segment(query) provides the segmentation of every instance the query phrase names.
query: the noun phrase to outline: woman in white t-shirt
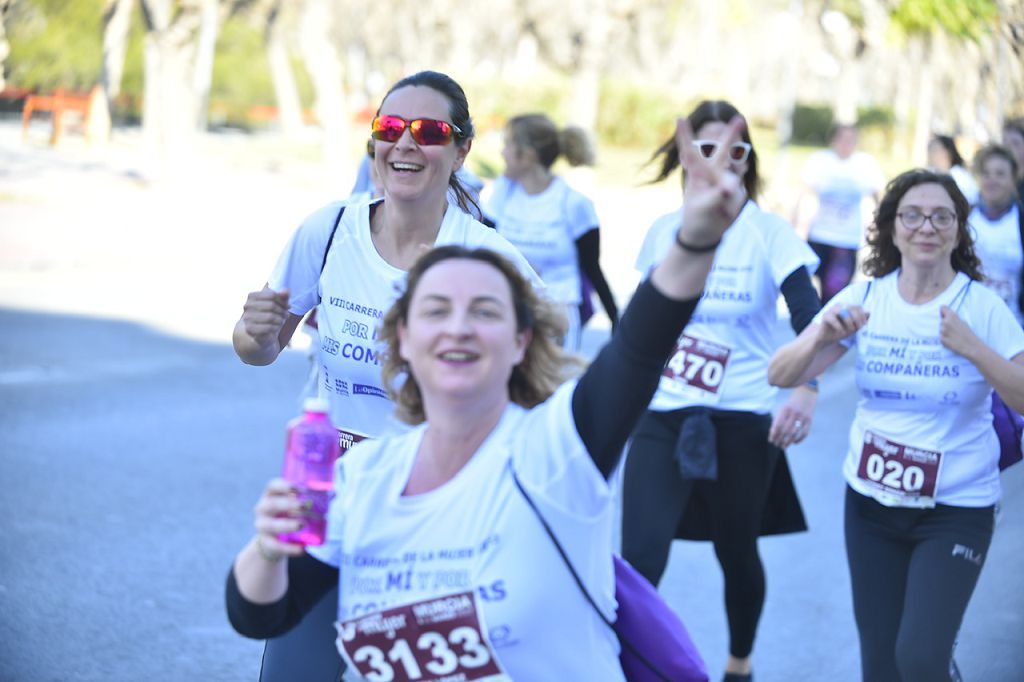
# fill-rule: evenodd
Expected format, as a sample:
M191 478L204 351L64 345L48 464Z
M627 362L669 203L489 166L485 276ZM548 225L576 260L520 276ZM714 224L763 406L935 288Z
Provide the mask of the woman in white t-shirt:
M340 430L343 449L364 438L375 438L402 426L393 417L393 405L380 379L383 348L376 336L384 312L396 298L405 272L425 249L433 245L450 244L488 248L509 256L539 287L543 286L522 256L505 239L470 216L474 204L456 175L471 147L475 131L463 89L445 74L423 71L397 82L384 98L371 127L374 169L384 198L356 203L334 202L312 213L292 236L263 289L249 294L233 336L235 352L247 364L266 365L275 361L292 336L303 315L317 307L319 394L329 399L331 421ZM263 659L262 682L335 680L342 663L333 645L336 593L325 597L301 625L283 637L269 640ZM449 196L458 197L458 206L451 205Z
M1017 170L1016 161L1008 148L993 144L982 148L975 156L974 167L981 184L980 199L968 218L975 242L975 251L981 262L986 285L993 289L1007 304L1020 324L1024 325L1024 223L1021 200L1016 193L1014 182Z
M633 434L625 464L622 533L623 556L655 586L663 575L673 537L712 541L723 573L730 640L725 679L731 682L751 679L751 653L765 595L765 577L757 546L759 536L807 529L782 449L807 437L817 399L816 385L797 388L773 419L776 392L765 380L766 365L775 347L778 297L784 295L796 333L809 323L821 306L809 277L819 261L809 247L782 218L761 210L756 203L759 186L758 156L746 131L742 139L728 149L731 170L742 178L750 198L723 240L701 300L660 380L658 390ZM719 131L739 112L726 101L704 101L688 117L701 153L714 154ZM646 275L669 250L686 207L657 220L647 234L636 268ZM670 176L679 166L676 139L668 140L653 157L662 161L658 181Z
M857 254L863 236L865 221L861 207L865 198L875 199L884 183L884 178L878 163L872 156L856 150L858 131L854 125L840 124L833 128L829 136L829 149L813 152L800 173L806 189L797 205L797 218L802 213L800 204L813 195L817 200L817 209L808 228L808 242L820 259L817 275L820 281L821 299L824 304L850 282L855 271Z
M485 209L498 231L521 251L543 280L551 298L564 306L569 322L565 346L571 352L579 349L585 276L599 297L613 326L617 323L617 307L599 263L600 247L599 222L592 202L552 172L551 167L561 155L573 166L592 164L594 154L584 130L572 126L560 131L551 119L542 114L524 114L512 118L506 126L503 154L506 165L504 175L495 180Z
M338 462L324 546L309 549L279 541L276 535L302 527L302 508L291 487L281 479L270 481L255 510L256 535L236 557L227 585L227 610L234 627L250 636L269 636L295 625L309 605L340 580L337 645L361 677L379 680L552 680L623 681L618 638L597 610L613 621L616 607L613 556L614 491L609 482L629 432L652 395L660 372L703 289L717 246L746 199L742 186L722 156L704 160L691 146L688 128L681 124L677 133L688 172L684 220L667 255L638 290L613 337L579 380L562 383L565 355L556 342L560 317L551 303L543 304L516 267L490 250L447 246L428 251L410 270L405 290L385 316L381 335L388 347L383 377L412 431L358 444ZM742 121L736 119L716 140L726 150L738 139ZM562 557L538 517L543 517L566 553ZM593 601L587 600L565 562L570 562Z
M948 679L955 638L987 553L994 526L994 507L1000 497L999 446L990 411L993 388L1016 411L1024 411L1024 333L1002 300L983 284L966 217L970 208L952 178L945 174L915 169L891 181L869 234L870 253L864 271L875 280L851 284L796 340L780 349L771 361L768 380L779 386L796 385L820 374L853 346L857 347L856 381L861 396L851 428L843 470L847 482L845 532L864 682Z
M955 140L950 136L934 134L928 145L928 163L931 169L951 175L970 205L975 205L978 200L978 186L965 161L957 149Z

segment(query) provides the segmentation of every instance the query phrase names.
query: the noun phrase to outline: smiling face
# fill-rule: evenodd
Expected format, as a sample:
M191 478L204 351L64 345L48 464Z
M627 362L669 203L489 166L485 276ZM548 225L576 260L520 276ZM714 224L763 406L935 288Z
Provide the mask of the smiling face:
M398 324L399 352L419 386L426 406L436 399L453 399L479 406L492 405L509 399L509 379L515 366L522 361L530 339L529 331L519 332L510 284L501 271L488 263L464 258L452 258L438 262L423 273L410 300L407 320Z
M904 267L940 267L944 264L952 270L951 255L958 242L958 234L957 221L948 229L937 229L931 220L925 220L922 225L915 230L908 229L899 214L908 211L915 211L930 216L940 209L949 211L956 215L956 206L945 188L935 183L926 183L912 186L903 196L898 205L894 227L893 240L895 246L900 252Z
M374 163L387 199L402 201L444 201L451 175L460 168L469 150L469 142L459 143L458 137L447 145L418 145L407 128L394 144L376 139L374 143L375 155ZM426 86L406 86L391 92L380 106L379 114L397 116L409 121L422 118L435 119L452 123L448 99L438 91Z

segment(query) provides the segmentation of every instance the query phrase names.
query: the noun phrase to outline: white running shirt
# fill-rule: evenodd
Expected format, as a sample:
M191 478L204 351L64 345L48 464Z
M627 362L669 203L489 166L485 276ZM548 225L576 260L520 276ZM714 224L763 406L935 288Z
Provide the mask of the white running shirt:
M286 246L268 280L269 287L274 290L288 289L291 293L289 312L301 316L319 304L317 316L320 345L320 394L329 399L331 421L336 427L362 436L377 437L389 430L407 428L393 416L393 406L381 383L382 345L377 341L378 328L384 314L397 297L407 273L386 262L377 251L371 238L369 223L370 207L378 201L347 205L334 236L322 275L320 269L331 230L343 202L332 203L311 214L296 231ZM488 248L509 257L540 290L543 286L522 255L506 240L459 209L448 206L434 245L457 244L472 248Z
M581 281L576 242L581 236L598 227L599 223L592 202L556 176L546 190L534 195L528 194L519 183L502 176L494 181L491 196L487 204L487 213L494 219L498 232L520 250L545 283L549 295L553 300L563 304L578 305L581 300Z
M816 270L819 258L782 217L761 210L754 202L748 201L734 224L727 230L719 247L702 297L680 341L683 357L678 352L669 365L676 364L683 377L662 376L658 389L650 405L650 410L667 411L695 405L713 406L722 409L770 413L778 390L766 381L767 365L775 349L774 332L777 320L777 303L782 282L799 267ZM636 267L645 277L671 246L682 219L682 209L657 219L650 229L637 259ZM688 342L693 353L684 350Z
M1005 215L994 221L988 219L979 208L975 208L970 214L968 221L975 239L975 253L981 261L985 284L994 290L1003 300L1014 314L1019 324L1024 325L1024 315L1019 306L1019 301L1021 282L1021 272L1024 267L1024 251L1022 247L1020 233L1020 205L1016 204Z
M941 305L949 305L986 344L1008 360L1024 350L1024 333L1003 302L989 289L959 272L947 290L931 301L918 305L908 304L897 291L898 270L872 282L855 282L835 296L834 305L862 305L871 315L866 325L843 345L857 347L856 382L861 395L849 434L849 445L843 472L852 489L890 506L929 506L893 498L867 478L858 476L866 431L897 443L926 452L942 453L937 477L935 502L964 507L982 507L994 504L1000 497L998 462L999 446L991 419L991 387L972 362L942 346L939 337ZM873 473L900 479L894 466Z
M548 401L529 411L510 403L496 428L457 475L436 490L413 496L402 495L426 427L355 446L336 466L335 497L329 510L326 544L309 550L312 555L340 569L339 622L450 594L474 594L486 636L504 672L513 680L623 680L616 636L598 617L580 591L542 526L515 486L511 475L512 467L547 520L600 609L612 620L616 610L613 563L613 491L593 462L575 428L570 406L576 381L564 383ZM403 665L380 656L381 665Z

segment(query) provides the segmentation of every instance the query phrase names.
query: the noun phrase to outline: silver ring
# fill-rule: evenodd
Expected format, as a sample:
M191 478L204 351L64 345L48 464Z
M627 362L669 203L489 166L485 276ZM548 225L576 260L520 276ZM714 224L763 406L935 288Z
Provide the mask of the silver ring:
M850 313L849 309L844 307L837 313L837 317L842 320L844 320L850 317Z
M804 423L800 420L794 420L794 426L797 430L798 429L802 428L803 424Z

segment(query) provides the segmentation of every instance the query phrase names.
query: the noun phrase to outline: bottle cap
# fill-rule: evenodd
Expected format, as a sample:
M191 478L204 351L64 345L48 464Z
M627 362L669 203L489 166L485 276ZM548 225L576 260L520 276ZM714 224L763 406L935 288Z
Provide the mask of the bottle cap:
M329 404L327 399L322 397L309 397L304 400L303 407L304 411L309 412L328 414L329 410Z

